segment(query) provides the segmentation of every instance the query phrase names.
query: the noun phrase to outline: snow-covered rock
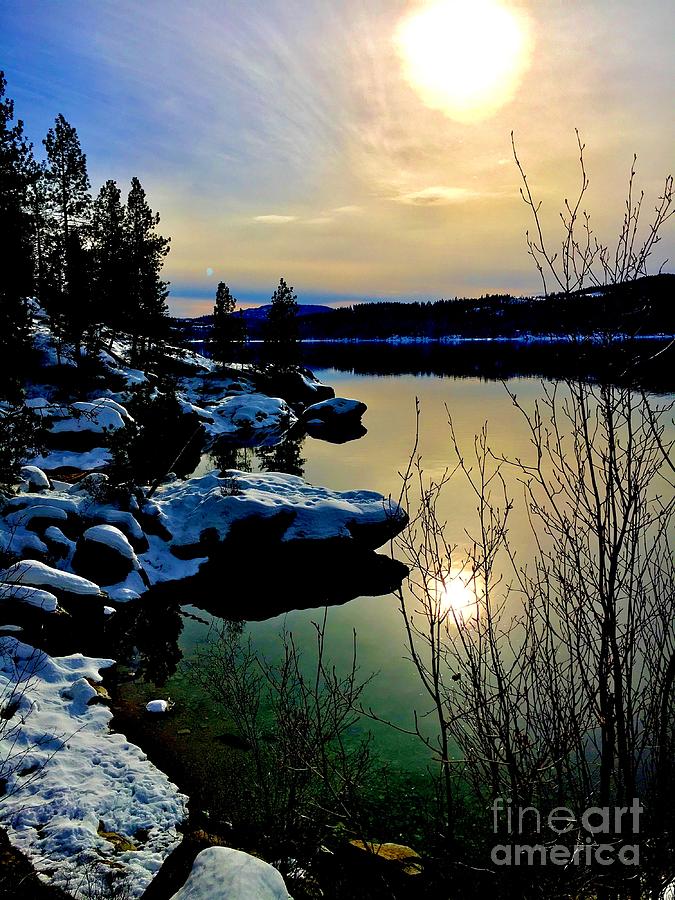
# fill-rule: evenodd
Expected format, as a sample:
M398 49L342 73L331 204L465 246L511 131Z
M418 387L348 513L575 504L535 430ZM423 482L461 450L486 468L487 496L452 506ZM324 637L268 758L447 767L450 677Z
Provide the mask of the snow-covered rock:
M194 862L189 878L183 887L170 900L291 900L282 876L275 868L264 861L236 849L223 847L210 847L200 852Z
M82 536L84 540L93 542L104 545L118 554L132 561L134 569L138 564L133 548L127 538L120 529L112 525L106 524L100 524L86 529Z
M43 470L36 466L25 465L21 469L21 477L26 486L27 490L34 492L38 492L43 490L47 490L51 487L49 479Z
M172 546L198 544L203 533L207 528L221 539L226 537L232 525L244 519L282 517L286 519L283 540L349 538L357 535L366 544L378 547L403 526L406 516L397 503L371 491L337 492L311 485L297 476L278 473L248 473L232 470L220 478L215 472L163 486L155 495L160 520L172 535ZM167 580L161 575L162 559L157 558L158 549L165 556L167 551L151 540L150 550L141 558L153 569L158 580Z
M68 517L67 511L57 506L53 506L46 503L30 505L26 508L17 510L6 517L6 522L10 527L18 525L31 529L36 529L36 527L42 527L46 528L57 523L62 523L67 521Z
M111 875L130 898L139 898L180 838L176 828L186 815L186 799L139 748L108 728L113 714L102 704L90 704L98 695L91 683L100 683L99 669L112 665L112 660L86 658L80 654L54 659L11 637L0 638L0 696L11 696L16 708L0 735L0 752L7 789L0 805L0 819L13 845L26 854L42 878L78 897L116 895L111 885Z
M173 702L169 699L157 699L149 701L146 705L146 711L153 714L165 714L173 708Z
M209 409L213 420L205 424L206 431L213 436L234 436L245 441L251 438L258 440L263 436L281 435L297 422L297 418L286 402L282 399L254 393L240 396L228 396Z
M360 419L367 409L366 403L353 399L336 397L319 402L308 407L304 411L302 417L307 424L332 425L337 424L342 420L347 419L351 420Z
M0 582L0 606L9 603L19 603L23 605L34 607L46 612L55 612L58 608L58 602L56 596L49 592L44 590L26 585L13 583Z
M99 398L93 401L79 401L70 405L71 414L54 422L51 427L52 434L57 434L79 432L93 432L99 434L125 427L126 422L132 420L125 408L115 401L108 398Z
M90 450L81 451L61 450L46 451L30 460L30 464L41 468L48 472L52 472L63 469L73 469L78 471L87 472L105 468L112 460L112 455L107 448L95 447Z
M99 524L86 529L78 541L72 562L73 569L79 574L96 580L101 585L112 585L124 581L132 571L140 569L140 565L132 546L123 532L115 526L107 524Z
M12 565L4 570L0 570L0 581L13 585L26 585L34 587L44 587L70 594L85 596L101 596L102 592L97 584L80 576L52 568L44 563L32 560L23 560Z

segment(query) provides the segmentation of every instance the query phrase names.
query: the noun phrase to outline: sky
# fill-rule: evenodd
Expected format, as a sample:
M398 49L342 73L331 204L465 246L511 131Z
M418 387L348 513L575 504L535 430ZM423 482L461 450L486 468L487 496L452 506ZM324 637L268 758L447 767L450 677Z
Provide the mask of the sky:
M86 154L93 188L112 177L125 188L133 175L139 177L173 244L163 272L171 282L170 307L176 315L198 315L211 309L218 280L225 280L244 306L267 302L281 275L295 287L301 302L338 304L368 299L424 299L539 290L540 283L524 242L529 220L511 150L512 129L552 246L561 238L558 209L579 187L576 127L583 137L590 185L585 201L598 236L610 243L619 231L632 155L638 154L637 182L645 191L645 212L652 210L674 161L675 3L665 0L313 0L4 0L0 4L0 58L17 111L37 149L58 112L76 127ZM669 228L654 257L654 267L675 254L674 227Z

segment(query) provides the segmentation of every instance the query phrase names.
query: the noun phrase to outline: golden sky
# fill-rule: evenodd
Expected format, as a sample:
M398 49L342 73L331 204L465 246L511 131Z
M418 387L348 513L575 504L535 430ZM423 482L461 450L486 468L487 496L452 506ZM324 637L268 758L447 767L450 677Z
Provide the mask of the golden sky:
M632 155L638 153L638 180L646 193L645 209L650 212L673 162L675 127L673 111L675 8L671 2L612 0L445 0L405 2L378 0L223 0L124 2L8 2L2 50L9 91L37 144L58 111L77 126L96 186L106 178L140 177L173 243L165 274L172 280L172 308L181 315L206 312L221 278L246 304L264 302L282 274L305 302L342 302L365 298L424 298L539 289L538 278L527 256L523 235L528 221L510 148L511 129L553 238L557 238L557 210L578 185L575 126L584 138L591 184L587 200L598 233L609 241L618 230ZM659 247L655 267L675 250L672 227Z

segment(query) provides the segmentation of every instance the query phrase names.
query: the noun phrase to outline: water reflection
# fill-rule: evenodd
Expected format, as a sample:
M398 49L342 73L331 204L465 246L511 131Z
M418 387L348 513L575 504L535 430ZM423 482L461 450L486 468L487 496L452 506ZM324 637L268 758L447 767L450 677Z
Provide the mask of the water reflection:
M274 446L245 446L235 445L229 441L218 440L201 459L195 473L199 475L214 469L223 472L227 470L234 469L244 472L277 472L304 477L306 460L302 455L305 434L290 433L278 439Z
M288 435L284 441L272 448L258 448L256 452L260 472L275 472L304 477L306 459L300 456L304 442L304 436L295 436Z
M429 590L429 594L436 607L436 615L438 619L446 623L451 622L458 624L465 623L479 615L479 600L481 592L478 587L477 578L465 567L460 569L451 568L446 576L434 580Z

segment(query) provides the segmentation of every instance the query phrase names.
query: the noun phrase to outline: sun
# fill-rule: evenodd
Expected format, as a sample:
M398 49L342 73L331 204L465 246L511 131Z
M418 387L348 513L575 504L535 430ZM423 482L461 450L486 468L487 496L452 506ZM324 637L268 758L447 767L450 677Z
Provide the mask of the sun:
M403 19L396 31L394 40L403 64L405 76L427 106L441 110L451 118L465 122L481 120L490 116L513 97L529 64L531 52L531 32L528 21L523 13L498 0L438 0L423 5Z

